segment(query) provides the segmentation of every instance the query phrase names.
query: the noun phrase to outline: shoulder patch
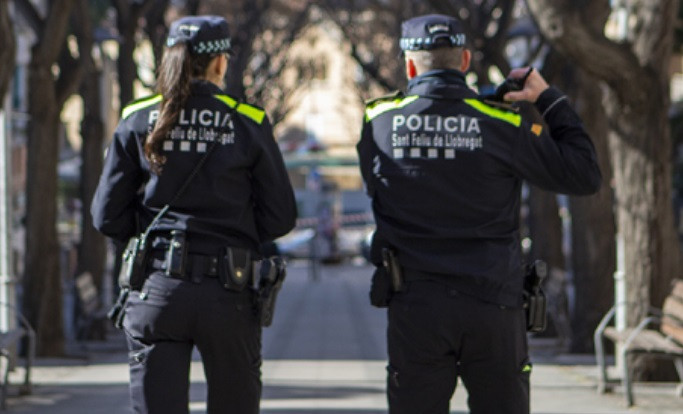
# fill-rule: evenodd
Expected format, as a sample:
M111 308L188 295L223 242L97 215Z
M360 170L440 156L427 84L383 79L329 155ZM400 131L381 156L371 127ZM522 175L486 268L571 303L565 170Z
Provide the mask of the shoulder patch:
M135 112L156 104L162 101L162 95L155 95L138 99L133 101L124 107L121 114L121 118L125 119Z
M490 101L483 101L479 99L465 99L464 102L471 107L480 112L488 116L511 124L517 127L521 126L521 116L515 111L504 109L499 105L503 104L498 103L494 106Z
M229 107L234 109L238 113L245 116L258 124L262 124L265 117L265 111L255 106L239 102L233 98L227 95L214 95L214 97L224 103Z

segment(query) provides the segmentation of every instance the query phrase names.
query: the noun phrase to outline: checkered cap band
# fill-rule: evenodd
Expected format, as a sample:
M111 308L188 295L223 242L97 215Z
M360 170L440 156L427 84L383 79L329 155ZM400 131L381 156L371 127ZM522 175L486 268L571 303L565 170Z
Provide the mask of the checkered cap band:
M187 16L179 19L172 23L169 29L169 34L167 40L167 46L170 47L180 43L184 43L188 45L190 51L194 54L213 54L231 52L231 42L228 24L221 16Z
M412 51L419 50L432 49L442 44L442 42L438 42L447 39L451 47L460 47L465 46L466 40L466 36L463 34L437 37L411 38L400 38L399 45L402 50L407 50Z
M437 14L419 16L405 21L401 24L401 37L399 41L400 48L405 51L426 50L444 46L451 47L461 47L466 45L466 36L461 23L458 19L450 16Z
M210 41L201 41L193 45L192 51L196 54L208 54L225 53L231 51L231 40L228 38L226 39Z

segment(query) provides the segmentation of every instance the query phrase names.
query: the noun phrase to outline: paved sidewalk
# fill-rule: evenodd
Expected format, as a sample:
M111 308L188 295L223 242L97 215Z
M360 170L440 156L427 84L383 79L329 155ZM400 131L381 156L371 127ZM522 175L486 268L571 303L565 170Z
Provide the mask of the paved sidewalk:
M385 369L385 313L367 304L370 271L369 267L348 265L324 267L320 280L310 280L304 263L294 263L290 267L289 275L279 299L274 325L264 331L263 346L264 356L262 414L372 414L387 413L384 393ZM125 344L120 331L113 331L105 342L88 342L75 349L81 358L38 359L33 376L34 388L31 396L17 396L17 386L11 386L7 412L57 414L128 414L127 373ZM596 393L596 370L591 356L556 355L546 341L532 340L532 358L535 362L532 377L532 412L537 414L572 413L600 414L683 413L683 398L675 397L675 384L635 384L636 407L627 409L619 386L614 394L600 395ZM190 397L192 414L205 412L204 396L206 388L198 355L192 367ZM452 402L452 413L466 413L466 390L460 385ZM11 384L20 384L22 371L19 367L11 376Z

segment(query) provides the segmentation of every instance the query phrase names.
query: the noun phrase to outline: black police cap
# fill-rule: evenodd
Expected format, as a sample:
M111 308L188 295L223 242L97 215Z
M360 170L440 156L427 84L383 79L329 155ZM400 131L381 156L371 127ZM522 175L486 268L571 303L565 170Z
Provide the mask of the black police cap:
M465 45L466 37L461 25L459 21L451 16L435 14L416 17L408 20L402 23L402 35L400 41L400 48L404 51L429 50L441 47L461 47Z
M171 47L177 44L186 43L193 54L207 54L232 53L228 22L220 16L214 16L206 15L204 16L189 16L183 17L173 22L170 27L166 46Z

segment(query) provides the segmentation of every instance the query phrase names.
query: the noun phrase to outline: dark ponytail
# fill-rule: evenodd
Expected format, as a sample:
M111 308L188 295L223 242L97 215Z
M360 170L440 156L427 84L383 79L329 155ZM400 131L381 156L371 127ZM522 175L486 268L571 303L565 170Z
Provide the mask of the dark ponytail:
M164 53L158 72L156 89L158 93L162 95L162 99L159 117L153 129L146 139L144 146L145 157L150 163L152 170L155 174L160 175L166 158L163 154L163 143L176 123L190 93L190 81L194 78L204 76L208 65L215 55L191 55L185 44L181 43L167 49Z

